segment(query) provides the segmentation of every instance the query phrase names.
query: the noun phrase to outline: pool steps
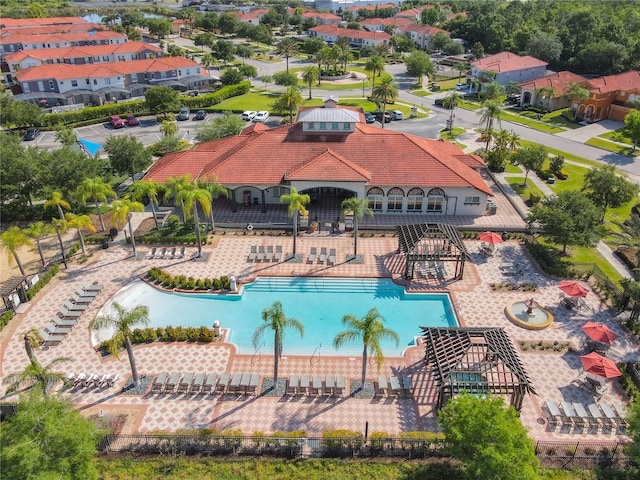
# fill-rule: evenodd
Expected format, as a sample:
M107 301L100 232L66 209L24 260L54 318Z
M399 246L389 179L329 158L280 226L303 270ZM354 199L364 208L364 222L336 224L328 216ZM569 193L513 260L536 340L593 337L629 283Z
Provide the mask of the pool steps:
M362 278L333 278L317 277L314 282L312 278L306 277L298 281L294 278L272 277L260 277L249 287L253 291L280 291L284 292L291 291L349 293L354 292L387 293L394 293L396 296L400 290L396 284L380 285L378 279ZM301 290L300 283L305 283L305 285Z

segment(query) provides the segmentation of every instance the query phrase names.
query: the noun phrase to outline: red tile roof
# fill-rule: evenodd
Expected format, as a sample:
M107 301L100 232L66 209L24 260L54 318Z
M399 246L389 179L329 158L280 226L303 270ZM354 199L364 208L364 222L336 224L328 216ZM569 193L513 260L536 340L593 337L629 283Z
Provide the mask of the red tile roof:
M144 42L126 42L126 43L114 45L101 45L77 46L61 48L25 50L5 55L5 59L7 63L18 62L28 58L33 58L43 60L62 58L76 58L91 57L114 54L127 53L138 53L147 50L158 54L162 52L162 49L152 44Z
M477 166L479 162L474 156L466 156L456 145L357 123L353 132L337 135L304 132L300 123L269 129L263 126L253 125L239 135L203 143L192 150L166 156L156 161L146 177L164 183L169 177L186 175L205 177L214 175L222 185L276 185L292 180L364 181L369 185L389 186L460 187L474 188L489 195L491 191L479 174L466 164Z
M389 18L375 18L363 20L359 24L366 25L409 25L414 23L414 20L409 18L395 17Z
M591 86L590 91L594 91L598 93L604 93L618 91L640 90L640 72L634 70L615 75L599 77L588 81L589 85Z
M398 5L391 3L387 3L389 4L373 5L355 6L349 7L345 10L347 11L356 12L360 10L373 11L375 11L376 8L381 9L385 9L389 8L398 10L399 9Z
M411 25L402 25L400 29L404 32L414 32L432 36L439 32L442 32L448 35L451 33L447 31L437 27L426 25Z
M9 18L4 18L0 19L0 26L5 27L28 27L46 25L56 25L74 23L87 23L86 20L80 17L49 17L47 18L23 18L19 19Z
M375 32L371 32L364 30L345 29L332 25L319 25L308 30L330 35L334 35L337 37L346 37L352 39L359 39L357 38L376 40L388 40L392 37L383 31Z
M114 39L126 39L126 35L112 31L98 31L96 32L75 32L59 34L40 34L32 35L28 33L11 34L1 38L0 43L2 44L19 43L27 45L36 44L47 44L64 43L86 41L98 41Z
M117 75L122 75L145 72L159 72L182 68L197 67L203 75L207 75L204 70L197 62L181 57L161 57L163 58L138 60L123 62L114 62L78 65L60 64L48 64L35 66L16 72L16 79L20 82L54 78L58 80L65 79L110 77Z
M548 63L531 56L522 56L509 52L503 52L471 62L471 65L482 71L492 70L498 73L503 72L522 70L528 68L538 67L547 65Z
M586 81L585 78L577 74L567 71L559 72L526 82L520 84L521 87L525 89L537 90L543 88L553 88L554 92L554 96L563 96L567 86L570 83L581 83Z
M327 20L341 20L341 17L335 14L319 12L307 11L308 12L304 12L301 16L304 18L318 18Z
M95 30L105 30L104 26L92 23L80 23L76 24L49 25L39 26L30 26L29 28L21 27L0 28L0 36L4 38L13 35L25 34L30 35L63 33L84 32Z

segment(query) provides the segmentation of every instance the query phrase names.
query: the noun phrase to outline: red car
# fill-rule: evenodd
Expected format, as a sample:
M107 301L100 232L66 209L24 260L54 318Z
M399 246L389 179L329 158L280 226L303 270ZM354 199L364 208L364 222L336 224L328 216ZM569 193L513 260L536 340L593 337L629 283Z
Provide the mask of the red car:
M114 115L109 117L109 124L115 129L119 128L123 128L125 125L122 119L117 115Z
M129 126L134 126L139 125L139 121L134 115L130 114L126 116L126 118L125 123Z

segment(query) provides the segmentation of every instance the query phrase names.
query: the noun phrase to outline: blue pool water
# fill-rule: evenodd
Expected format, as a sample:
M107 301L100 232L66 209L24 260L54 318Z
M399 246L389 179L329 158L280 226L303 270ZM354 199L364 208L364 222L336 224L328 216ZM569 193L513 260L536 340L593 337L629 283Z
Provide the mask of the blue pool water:
M362 343L345 344L339 351L335 351L332 344L336 334L343 330L342 317L348 313L362 318L371 307L376 307L385 319L385 325L398 333L401 340L397 348L392 340L381 343L385 356L399 356L406 347L414 344L415 338L421 334L420 326L451 327L458 325L448 294L420 293L405 293L404 288L395 284L389 279L345 279L261 277L255 282L245 285L241 295L184 294L163 292L140 281L134 282L117 293L112 300L129 308L140 304L149 306L150 326L161 327L172 325L211 327L215 320L219 320L222 327L230 329L229 341L237 346L240 353L251 354L255 352L252 342L253 331L262 323L261 312L277 301L281 301L286 317L300 319L306 331L303 338L294 330L286 330L284 338L284 354L361 355ZM264 353L273 353L273 332L269 329L263 335L264 346L259 349ZM111 301L104 308L109 310Z

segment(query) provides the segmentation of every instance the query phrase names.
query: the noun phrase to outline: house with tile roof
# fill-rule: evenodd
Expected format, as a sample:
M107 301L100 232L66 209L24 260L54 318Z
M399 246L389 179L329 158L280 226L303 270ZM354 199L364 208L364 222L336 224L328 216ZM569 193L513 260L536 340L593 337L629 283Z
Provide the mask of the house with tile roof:
M317 25L335 25L339 24L342 20L340 16L330 13L323 12L305 11L301 16L302 18L307 19L311 19L315 21Z
M587 80L583 85L589 92L589 98L584 101L572 100L572 108L576 113L577 118L592 122L608 119L619 121L623 121L625 117L630 111L634 102L640 101L640 71L633 70L615 75L605 76Z
M471 82L474 78L481 83L487 81L487 72L494 72L496 84L507 86L510 82L522 83L545 76L548 63L531 56L522 56L509 52L502 52L497 54L482 58L471 62L470 77Z
M0 28L27 28L36 27L44 25L63 25L87 23L85 19L81 17L46 17L42 18L0 18Z
M433 50L434 48L432 41L433 36L440 32L442 32L449 36L449 32L436 27L427 25L406 24L404 25L399 25L394 33L399 34L406 33L415 43L416 47L422 50Z
M527 82L520 83L521 91L521 106L534 106L546 109L550 111L570 107L571 100L564 95L571 83L582 83L587 80L580 75L567 71L553 73Z
M308 194L312 197L311 212L315 203L334 208L338 216L341 200L351 197L367 198L373 211L379 213L463 216L480 216L485 214L487 198L493 194L477 170L485 165L477 156L466 154L455 145L441 140L433 140L367 125L361 109L338 107L334 99L328 99L323 107L301 108L294 124L272 128L259 124L253 124L238 135L201 143L192 150L169 154L156 161L144 177L164 184L171 177L188 175L193 179L213 178L228 189L229 199L237 205L259 204L264 212L269 205L280 205L280 196L295 187L299 192Z
M308 33L310 37L318 37L330 43L335 43L341 37L345 37L353 47L372 46L382 44L386 44L390 41L391 36L384 32L371 32L364 30L357 30L341 28L331 25L319 25L309 29Z
M391 26L395 28L402 25L415 25L415 22L413 20L406 18L392 17L390 18L376 18L366 19L359 22L362 27L368 31L384 31L387 26Z

